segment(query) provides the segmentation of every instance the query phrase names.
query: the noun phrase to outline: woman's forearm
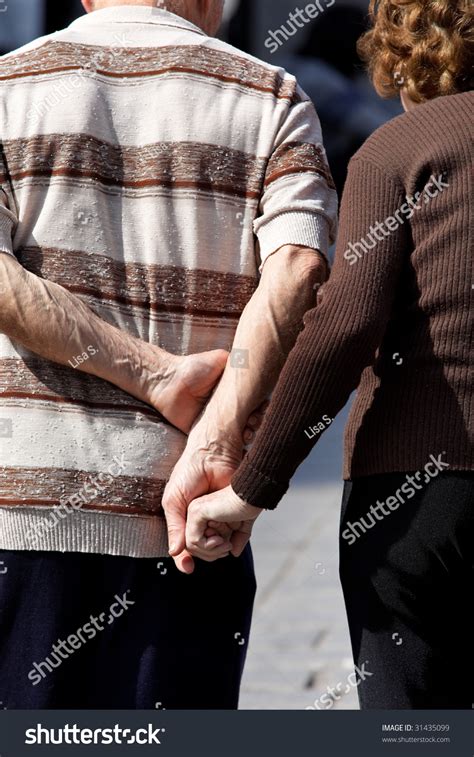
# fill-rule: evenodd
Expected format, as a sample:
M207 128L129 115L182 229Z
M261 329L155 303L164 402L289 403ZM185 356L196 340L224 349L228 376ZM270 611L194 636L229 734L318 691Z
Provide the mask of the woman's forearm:
M351 168L344 193L341 210L341 221L334 267L329 280L318 293L318 305L305 316L305 326L285 365L261 427L250 451L232 480L232 488L243 499L253 505L264 507L275 507L288 487L290 479L321 436L322 428L328 426L357 386L364 368L370 364L383 337L391 311L399 274L408 243L406 229L402 224L394 231L381 237L378 243L352 265L345 252L366 236L378 220L392 215L404 200L402 188L391 184L376 167L355 162ZM313 436L310 429L319 423L321 431Z

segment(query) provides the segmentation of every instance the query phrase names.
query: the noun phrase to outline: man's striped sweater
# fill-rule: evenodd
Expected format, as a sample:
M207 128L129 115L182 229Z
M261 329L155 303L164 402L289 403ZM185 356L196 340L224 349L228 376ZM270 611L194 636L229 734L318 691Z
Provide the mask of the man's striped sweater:
M79 19L67 29L36 41L0 60L0 252L14 255L26 269L77 294L107 322L178 355L230 347L240 314L257 286L260 265L284 244L300 244L325 251L335 232L337 202L313 106L290 75L206 36L201 30L173 14L149 7L107 7ZM0 334L0 548L81 551L146 557L167 555L166 531L160 503L164 486L185 445L185 436L163 420L154 410L102 380L75 370L95 346L90 345L66 367L47 361Z

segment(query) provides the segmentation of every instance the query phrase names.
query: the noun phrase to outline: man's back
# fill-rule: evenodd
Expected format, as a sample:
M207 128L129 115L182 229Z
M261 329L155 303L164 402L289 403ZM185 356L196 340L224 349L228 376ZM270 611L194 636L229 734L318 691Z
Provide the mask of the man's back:
M2 184L19 222L13 234L13 253L25 268L78 294L105 320L134 335L179 355L230 346L241 313L258 282L258 267L277 247L283 226L306 217L320 218L321 240L308 231L308 239L293 241L324 249L329 221L333 226L336 202L316 120L304 118L310 105L292 77L235 51L174 14L143 7L114 7L81 18L65 30L3 58L0 67L0 106L2 110ZM5 337L0 337L1 400L15 410L15 433L1 456L5 471L0 496L4 505L41 505L48 509L62 501L92 510L96 528L107 530L111 514L157 515L164 485L185 444L185 436L158 416L154 410L101 380L74 370L96 347L85 344L83 355L71 355L71 369L37 357ZM140 555L166 553L164 524L144 539L128 545L125 518L118 518L115 529L126 528L120 546L102 545L105 550ZM51 548L44 528L24 548ZM109 471L115 457L125 461L118 473ZM78 550L89 551L93 546L81 541ZM72 527L59 522L55 532Z

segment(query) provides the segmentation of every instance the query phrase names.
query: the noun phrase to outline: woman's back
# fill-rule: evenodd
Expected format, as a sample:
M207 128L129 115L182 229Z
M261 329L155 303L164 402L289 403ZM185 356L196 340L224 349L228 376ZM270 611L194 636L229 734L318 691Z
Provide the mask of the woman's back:
M351 277L360 282L360 309L368 309L367 299L379 304L381 316L391 298L388 322L373 366L365 369L346 433L346 475L355 476L423 467L431 454L442 454L453 469L472 469L474 452L468 429L472 419L472 344L473 322L471 306L474 280L472 264L473 230L468 208L474 194L472 176L474 92L437 98L402 115L379 129L352 159L350 173L359 175L357 181L348 181L340 222L347 238L338 242L344 253L337 262L339 276ZM374 271L391 275L384 288L379 280L377 291L364 291ZM383 290L386 303L379 302Z

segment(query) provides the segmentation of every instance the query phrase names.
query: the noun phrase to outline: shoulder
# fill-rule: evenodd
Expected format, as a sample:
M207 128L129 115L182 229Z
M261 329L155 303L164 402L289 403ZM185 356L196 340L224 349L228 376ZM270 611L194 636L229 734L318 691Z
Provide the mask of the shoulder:
M232 70L245 74L245 78L251 77L256 83L260 82L262 90L267 87L273 91L276 89L283 90L295 99L304 100L308 99L299 86L296 78L282 67L271 64L234 47L229 44L215 38L207 38L204 45L207 50L212 51L221 58L223 66L227 66L229 74Z
M33 53L57 38L57 33L46 35L38 38L4 55L0 56L0 68L5 65L11 65L20 60L29 53Z
M26 72L38 67L38 56L42 56L44 49L48 44L54 35L47 35L39 38L19 48L4 55L0 56L0 102L3 108L11 93L11 85L16 85L18 82L27 81L24 77Z
M265 71L275 73L294 80L295 77L290 74L283 68L269 63L257 57L243 51L223 41L216 38L210 37L206 39L206 46L210 48L237 59L244 64L256 66Z
M368 163L386 174L403 175L407 165L417 161L429 161L430 154L442 152L443 145L452 145L458 135L460 139L465 138L467 124L471 123L474 106L474 92L467 92L456 95L441 97L417 106L412 110L402 114L389 121L377 129L354 155L351 161L351 165L358 162Z

